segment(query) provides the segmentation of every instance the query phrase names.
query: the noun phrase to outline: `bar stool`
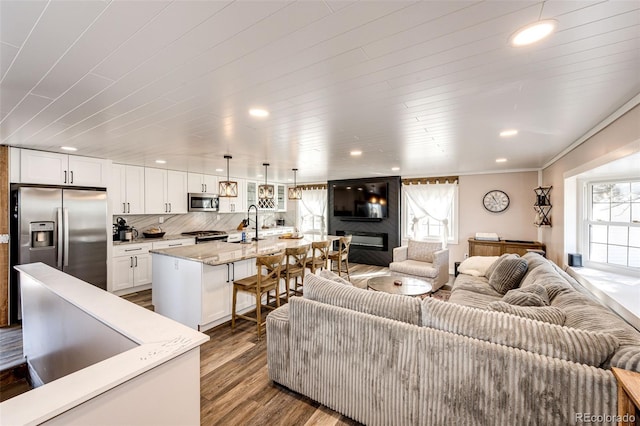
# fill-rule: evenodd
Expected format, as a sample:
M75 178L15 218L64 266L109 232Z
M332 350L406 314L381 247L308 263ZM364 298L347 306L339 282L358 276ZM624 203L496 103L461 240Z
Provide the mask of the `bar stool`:
M310 269L311 273L315 273L317 269L322 269L326 268L331 241L327 240L325 241L311 242L312 257L307 259L306 264L306 268Z
M302 291L298 291L298 286L302 287L304 283L305 268L306 266L308 253L311 247L311 244L305 244L305 245L285 249L286 260L285 265L285 269L281 271L281 278L285 279L286 295L286 299L288 303L290 294L297 295L301 295ZM290 280L294 279L294 287L291 291L290 284ZM300 278L300 282L298 282L298 278Z
M328 256L332 272L334 270L333 267L334 262L338 263L337 269L338 275L341 276L342 264L344 262L346 266L346 271L348 279L350 282L349 267L348 261L349 249L353 235L341 236L338 242L338 251L331 251Z
M256 258L257 274L242 279L234 280L233 287L232 310L232 319L231 325L234 330L236 317L242 318L256 323L258 339L261 339L262 327L267 322L262 320L262 307L270 309L276 309L270 306L262 304L262 295L266 293L268 295L270 291L274 290L276 294L276 307L280 306L278 294L279 283L284 252L280 252L273 255L260 256ZM246 315L236 313L237 291L240 291L254 294L256 299L256 318L250 317ZM263 275L263 266L266 270L266 275Z

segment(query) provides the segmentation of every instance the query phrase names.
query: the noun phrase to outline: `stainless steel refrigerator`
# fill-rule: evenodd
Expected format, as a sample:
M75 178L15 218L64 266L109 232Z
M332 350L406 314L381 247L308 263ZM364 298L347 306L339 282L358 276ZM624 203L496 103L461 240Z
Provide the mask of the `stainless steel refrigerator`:
M106 191L99 189L73 189L50 187L14 186L12 190L12 221L11 252L13 265L42 262L103 289L107 288L107 200ZM9 315L15 322L19 309L19 289L16 277L11 284L10 307L13 311Z

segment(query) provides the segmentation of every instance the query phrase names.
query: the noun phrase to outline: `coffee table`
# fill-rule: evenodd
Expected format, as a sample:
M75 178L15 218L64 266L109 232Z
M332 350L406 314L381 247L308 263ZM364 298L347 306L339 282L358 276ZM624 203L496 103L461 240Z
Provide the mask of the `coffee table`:
M432 285L426 281L416 278L401 276L379 276L368 279L367 283L367 288L372 290L395 294L410 296L420 296L433 293ZM402 285L395 285L393 282L397 280L402 281Z

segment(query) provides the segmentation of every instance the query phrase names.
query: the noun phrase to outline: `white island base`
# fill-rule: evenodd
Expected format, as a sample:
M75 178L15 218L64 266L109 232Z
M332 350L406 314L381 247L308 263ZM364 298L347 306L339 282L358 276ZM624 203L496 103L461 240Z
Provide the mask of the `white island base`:
M155 312L179 322L196 330L205 331L231 319L232 305L232 285L234 277L243 278L256 273L255 259L245 260L214 266L195 261L157 254L153 254L153 272L152 301ZM247 293L238 293L237 311L243 313L255 309L255 297Z

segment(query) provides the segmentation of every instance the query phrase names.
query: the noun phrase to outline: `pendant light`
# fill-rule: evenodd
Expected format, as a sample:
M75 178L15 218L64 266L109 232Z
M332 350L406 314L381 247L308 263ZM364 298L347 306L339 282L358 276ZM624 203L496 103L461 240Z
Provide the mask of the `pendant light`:
M292 169L294 173L294 186L288 188L288 199L291 200L301 200L302 198L302 189L298 187L297 186L296 175L298 168L293 168L295 169Z
M263 166L265 166L265 185L258 185L258 198L261 200L273 200L275 192L274 191L274 185L267 184L267 167L271 164L267 163L263 163Z
M227 162L227 181L219 181L219 197L238 197L238 183L235 181L230 181L229 176L229 160L233 157L230 155L223 155Z

